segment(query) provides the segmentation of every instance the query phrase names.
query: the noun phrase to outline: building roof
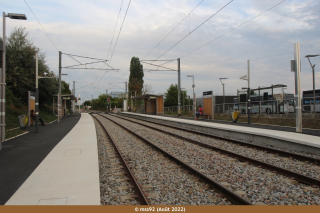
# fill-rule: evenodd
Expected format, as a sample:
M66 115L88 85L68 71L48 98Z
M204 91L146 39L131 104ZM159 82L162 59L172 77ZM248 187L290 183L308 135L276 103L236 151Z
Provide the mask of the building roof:
M148 99L154 97L163 97L163 95L155 94L146 94L139 96L132 98L133 99Z
M250 87L250 91L263 90L275 88L280 88L287 87L287 85L279 84L275 84L277 85L273 85L268 87L260 87L255 89L251 89Z

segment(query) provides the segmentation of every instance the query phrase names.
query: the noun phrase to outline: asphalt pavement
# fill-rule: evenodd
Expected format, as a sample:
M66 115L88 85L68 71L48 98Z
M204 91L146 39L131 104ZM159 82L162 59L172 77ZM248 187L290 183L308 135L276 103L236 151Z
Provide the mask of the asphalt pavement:
M50 152L70 131L79 121L81 114L75 113L76 114L69 115L63 118L59 123L55 122L44 126L39 125L39 133L35 133L35 126L26 128L29 133L7 141L2 144L2 149L0 152L0 205L4 205L16 191L32 173L43 160Z

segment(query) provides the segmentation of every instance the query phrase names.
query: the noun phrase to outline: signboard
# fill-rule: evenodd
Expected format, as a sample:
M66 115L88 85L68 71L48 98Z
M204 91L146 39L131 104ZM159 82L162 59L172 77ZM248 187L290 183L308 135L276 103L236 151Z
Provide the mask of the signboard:
M205 91L207 92L203 92L203 96L210 95L212 95L212 91Z

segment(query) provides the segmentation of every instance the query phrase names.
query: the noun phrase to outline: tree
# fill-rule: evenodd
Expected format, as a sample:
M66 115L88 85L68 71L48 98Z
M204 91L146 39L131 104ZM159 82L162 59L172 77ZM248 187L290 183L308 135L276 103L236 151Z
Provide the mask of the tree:
M34 46L33 40L29 38L25 28L20 27L14 29L8 38L6 44L6 81L7 87L6 92L8 101L17 106L27 102L27 91L35 91L35 60L36 62L35 56L38 52L38 66L39 76L43 76L45 72L49 73L49 69L46 63L45 58L45 54L41 52L38 47ZM39 100L41 104L41 102L52 101L52 94L57 94L58 90L58 82L56 78L53 79L43 79L39 81ZM0 61L2 65L2 56ZM14 94L13 98L10 93ZM10 96L13 99L9 100Z
M166 93L165 94L166 98L164 103L165 107L176 106L178 106L178 88L177 84L173 85L172 83L169 88L168 88ZM182 98L184 97L185 100L184 103L188 103L187 95L186 91L180 91L180 94L181 106L183 102Z
M144 76L143 69L143 65L141 65L141 64L138 57L132 57L130 64L130 70L129 83L128 88L129 86L129 92L132 92L133 96L136 92L137 95L140 95L143 87L144 82L143 78Z
M154 92L152 90L152 85L150 84L144 84L142 90L142 95L150 93Z

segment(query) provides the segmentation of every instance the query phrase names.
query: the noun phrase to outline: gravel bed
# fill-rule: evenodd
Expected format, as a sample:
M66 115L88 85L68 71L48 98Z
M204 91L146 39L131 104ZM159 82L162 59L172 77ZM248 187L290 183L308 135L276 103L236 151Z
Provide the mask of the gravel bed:
M120 187L132 186L129 182L117 182L121 177L113 175L118 173L125 172L120 165L112 165L112 164L120 162L117 158L114 157L116 152L113 146L111 141L106 137L104 131L101 127L99 123L94 119L95 124L96 128L98 147L99 165L99 169L100 191L101 205L141 205L136 199L130 200L122 200L121 197L130 194L134 194L134 190L130 188L125 190L119 190L119 186Z
M151 142L172 154L176 157L190 164L196 169L211 177L216 181L221 183L250 201L255 204L278 205L320 205L320 198L319 191L306 185L293 180L291 180L284 176L273 173L267 170L258 168L250 164L243 163L215 152L167 135L127 121L115 117L107 116L114 120L115 120Z
M133 167L131 168L139 182L147 193L148 198L153 205L233 205L228 200L216 192L203 182L200 182L198 178L188 172L182 167L163 155L163 154L153 148L112 122L100 117L101 122L107 127L125 157L126 161L131 163Z
M270 164L279 167L301 174L316 179L320 179L320 166L314 164L309 162L309 163L286 157L280 156L276 154L269 153L265 151L259 150L249 147L239 145L226 141L196 134L189 133L188 131L183 131L166 127L159 124L152 124L152 127L156 128L179 135L185 137L195 140L199 142L211 145L218 148L233 152L234 153ZM150 125L150 122L137 120L132 118L127 118L137 123L141 123L143 124Z

